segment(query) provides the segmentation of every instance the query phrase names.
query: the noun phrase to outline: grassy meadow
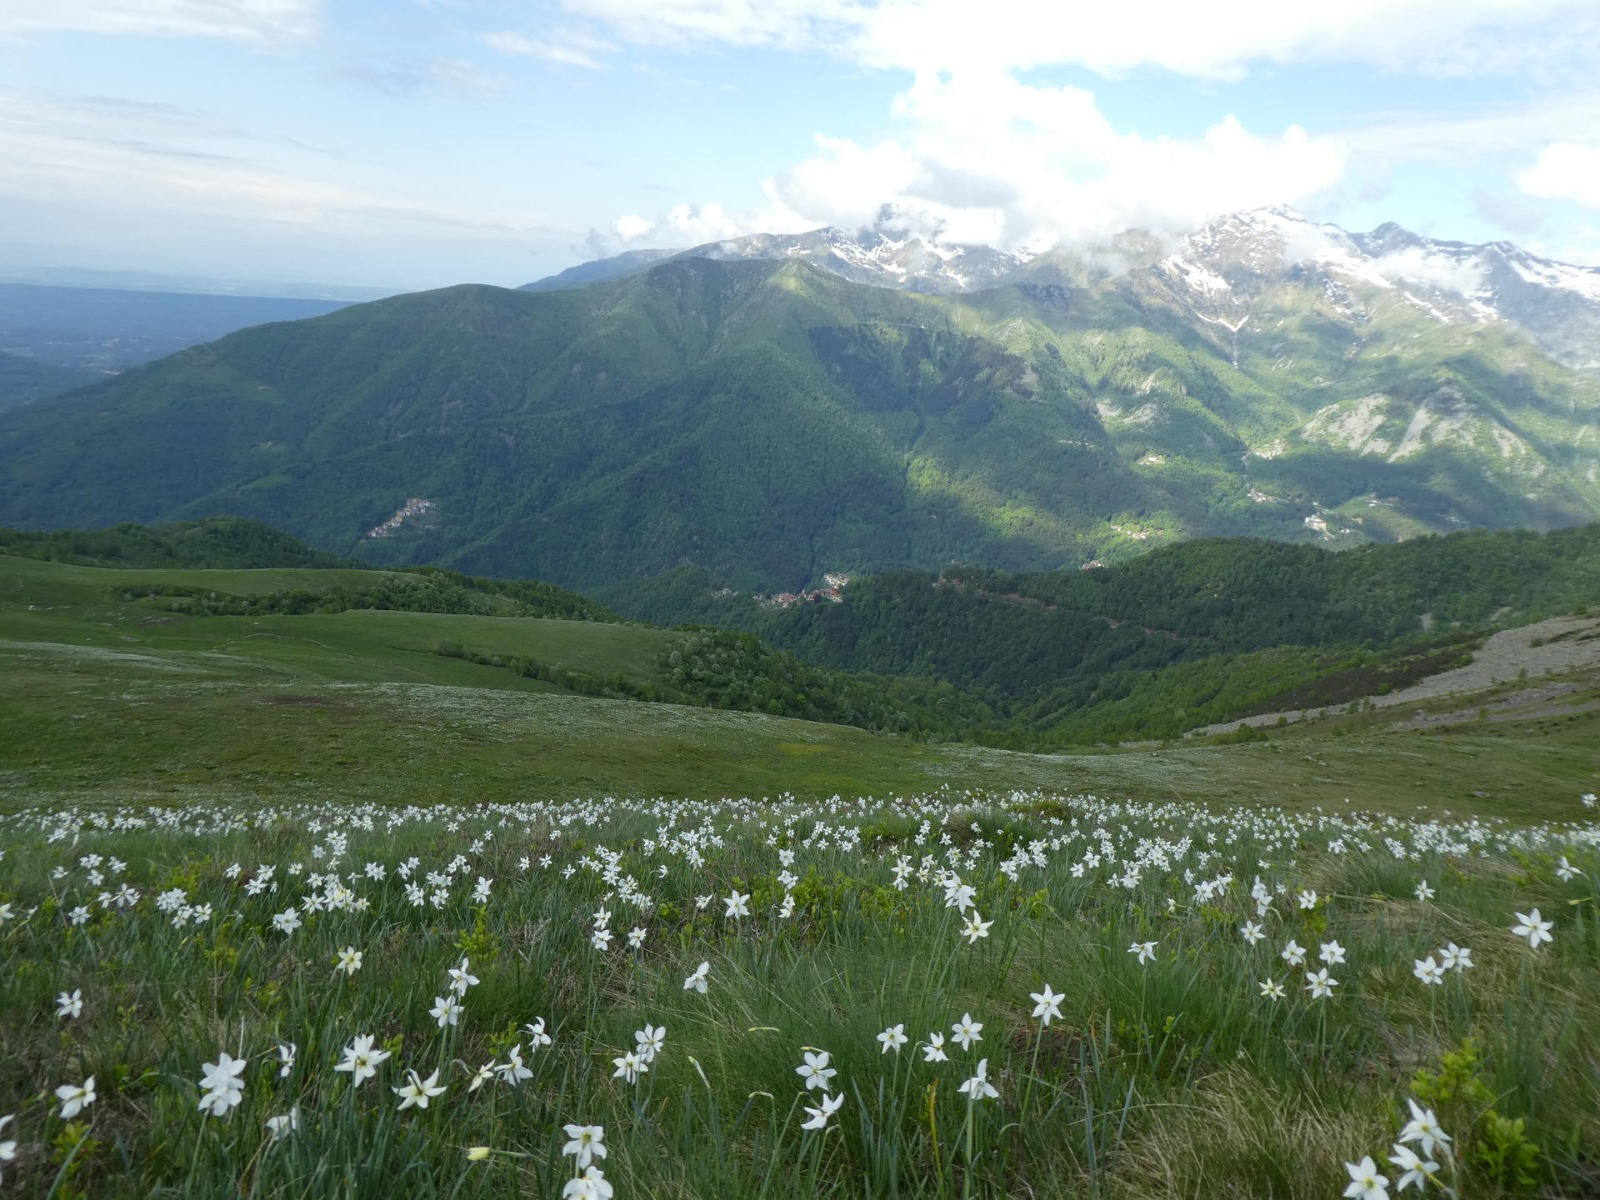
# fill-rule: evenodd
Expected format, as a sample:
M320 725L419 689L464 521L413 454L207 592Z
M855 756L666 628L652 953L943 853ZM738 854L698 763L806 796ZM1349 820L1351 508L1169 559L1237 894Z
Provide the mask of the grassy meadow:
M1366 1195L1585 1196L1600 1190L1600 769L1594 679L1575 677L1559 705L1502 687L1418 706L1428 713L1477 707L1475 720L1408 730L1372 710L1236 738L1069 755L1028 755L746 713L576 695L498 667L436 652L445 642L648 684L684 633L618 624L408 611L186 616L136 584L246 593L317 587L340 572L121 572L0 557L0 1119L0 1194L73 1197L1098 1197L1337 1197L1361 1174Z
M591 801L401 807L334 800L244 808L210 805L31 811L4 818L0 1103L15 1156L0 1167L7 1188L51 1196L623 1196L1330 1196L1350 1182L1345 1165L1392 1155L1416 1101L1453 1140L1433 1147L1423 1190L1474 1196L1591 1194L1600 1178L1598 828L1594 824L1423 821L1260 808L1229 813L1028 792L997 799L944 792L867 801ZM577 1181L566 1125L603 1129L602 1180ZM378 1052L370 1078L344 1069L362 1037ZM1552 921L1548 944L1511 931Z
M1064 754L1034 754L872 735L856 728L723 710L580 696L510 670L436 652L448 643L642 684L660 680L663 658L691 635L637 625L404 611L198 616L170 611L168 597L140 595L140 588L181 587L243 596L353 586L384 573L329 570L189 571L81 567L0 555L0 811L43 803L305 800L334 788L347 799L424 804L476 800L569 799L576 796L878 795L960 788L1084 791L1140 800L1360 808L1410 815L1423 811L1545 820L1577 817L1576 796L1600 786L1594 747L1600 740L1600 683L1588 677L1559 712L1537 702L1431 732L1394 732L1390 714L1358 713L1229 745L1227 740ZM1448 710L1465 702L1441 699L1418 709ZM1493 705L1508 686L1469 701Z

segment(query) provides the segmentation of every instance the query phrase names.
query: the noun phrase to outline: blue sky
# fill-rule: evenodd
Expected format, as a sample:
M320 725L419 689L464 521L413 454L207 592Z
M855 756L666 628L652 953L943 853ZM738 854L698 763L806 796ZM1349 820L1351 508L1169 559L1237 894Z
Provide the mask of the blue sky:
M1058 0L87 0L5 0L0 18L0 276L76 267L274 283L300 281L410 289L469 280L516 285L603 252L829 224L860 227L891 211L894 224L933 237L1031 248L1101 238L1135 224L1173 235L1225 210L1283 203L1354 229L1392 220L1434 236L1474 241L1505 238L1566 261L1600 263L1600 8L1590 0L1352 0L1313 7L1255 0L1082 4Z

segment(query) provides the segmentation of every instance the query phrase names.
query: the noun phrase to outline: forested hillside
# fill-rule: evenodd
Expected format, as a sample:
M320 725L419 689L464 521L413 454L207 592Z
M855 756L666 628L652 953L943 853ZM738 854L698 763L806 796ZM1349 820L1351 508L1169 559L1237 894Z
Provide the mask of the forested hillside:
M93 389L0 415L0 522L23 527L189 519L221 512L266 521L327 552L385 566L432 562L480 575L543 579L578 589L623 583L691 565L740 590L780 591L817 583L825 572L937 571L956 561L1020 571L1114 562L1186 537L1251 535L1337 546L1465 527L1561 527L1600 517L1600 491L1584 430L1600 418L1600 382L1561 366L1508 326L1464 329L1387 300L1358 319L1291 275L1250 300L1263 324L1228 334L1163 269L1145 268L1076 289L1018 284L960 296L921 295L856 284L800 262L718 261L687 257L579 288L536 293L467 286L354 306L317 319L260 326L128 372Z
M1164 548L1115 567L1063 572L1015 573L956 566L941 573L891 572L851 582L837 603L822 599L780 607L720 588L688 571L606 594L625 611L663 621L707 621L745 628L817 665L941 680L984 699L998 713L992 741L1032 745L1052 739L1166 736L1229 714L1271 710L1278 698L1333 674L1348 674L1348 688L1391 686L1455 660L1471 648L1464 636L1498 623L1522 623L1600 603L1600 524L1551 533L1473 532L1335 552L1260 540L1202 540Z

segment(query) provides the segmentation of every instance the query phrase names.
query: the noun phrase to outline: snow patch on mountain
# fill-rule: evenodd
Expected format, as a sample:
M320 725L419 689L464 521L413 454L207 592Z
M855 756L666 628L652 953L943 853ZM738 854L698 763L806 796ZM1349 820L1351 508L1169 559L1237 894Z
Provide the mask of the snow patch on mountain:
M599 262L568 272L573 282L628 273L662 257L799 260L855 282L927 293L966 293L1015 284L1040 302L1062 306L1073 291L1149 267L1199 317L1214 324L1223 319L1232 330L1242 314L1255 311L1254 297L1273 287L1311 285L1321 304L1356 325L1381 319L1385 305L1402 305L1442 324L1470 327L1506 322L1566 366L1600 372L1600 270L1543 259L1507 242L1473 245L1427 238L1389 223L1362 234L1311 221L1290 207L1274 207L1229 214L1205 223L1174 245L1132 230L1102 246L1058 247L1035 253L925 239L897 225L891 212L870 228L850 232L830 227L792 235L760 234L715 242L683 251L637 251L614 271ZM529 286L537 291L567 285L560 276Z
M1517 252L1515 257L1507 256L1512 269L1523 281L1537 286L1568 291L1585 299L1600 303L1600 268L1582 267L1538 258L1512 247Z
M1224 278L1203 266L1178 255L1171 255L1159 264L1164 272L1190 289L1212 296L1229 293L1232 289Z

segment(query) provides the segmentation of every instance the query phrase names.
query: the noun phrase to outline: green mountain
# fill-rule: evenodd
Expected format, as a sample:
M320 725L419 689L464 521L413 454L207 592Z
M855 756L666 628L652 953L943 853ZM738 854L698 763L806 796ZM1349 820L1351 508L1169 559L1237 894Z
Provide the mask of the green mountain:
M620 619L606 607L568 590L538 581L476 578L433 566L415 566L393 571L371 571L311 547L267 525L246 518L219 517L158 527L127 523L99 530L22 531L0 528L0 555L87 567L127 569L179 569L167 578L140 576L127 587L129 597L157 600L169 610L195 616L328 613L362 609L495 616L555 618L572 621L615 623ZM202 574L216 578L227 572L226 582L219 586L198 578Z
M223 517L151 527L128 522L96 530L23 531L0 528L0 554L89 566L130 567L176 567L218 569L327 568L353 565L259 522L239 518Z
M962 295L927 295L863 286L798 261L712 261L688 256L584 287L538 293L465 286L359 305L316 319L248 329L50 403L0 414L0 523L26 528L190 519L221 512L267 521L326 551L385 566L432 561L463 570L592 587L696 565L737 589L770 591L815 582L826 571L936 570L956 560L1024 571L1119 559L1168 541L1207 535L1249 535L1341 545L1469 526L1564 526L1600 517L1594 428L1600 415L1600 380L1557 363L1509 324L1444 323L1400 297L1377 293L1358 308L1312 273L1262 275L1244 326L1207 312L1168 262L1075 288L1027 282Z
M103 375L38 360L29 356L0 352L0 410L13 407L87 385L102 379Z
M1075 741L1170 736L1212 721L1299 706L1295 697L1313 693L1323 704L1349 701L1455 664L1490 627L1534 622L1600 602L1600 524L1540 534L1523 531L1477 531L1341 551L1251 539L1189 541L1103 569L1024 573L958 566L937 574L900 570L851 582L833 599L778 605L721 589L702 572L687 569L604 593L624 612L662 622L704 622L745 629L819 667L934 680L990 707L993 717L966 731L990 741L1033 748Z

